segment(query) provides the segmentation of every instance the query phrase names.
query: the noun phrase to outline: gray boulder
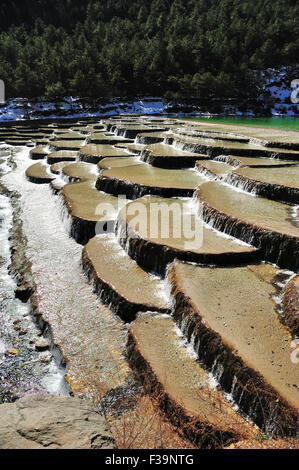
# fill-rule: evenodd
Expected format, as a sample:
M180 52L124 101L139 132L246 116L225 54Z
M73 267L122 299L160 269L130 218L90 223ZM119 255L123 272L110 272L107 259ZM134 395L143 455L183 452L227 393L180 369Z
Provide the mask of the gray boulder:
M104 417L100 415L89 401L68 397L60 397L49 395L28 395L14 403L0 405L0 449L114 449L115 445L113 438Z

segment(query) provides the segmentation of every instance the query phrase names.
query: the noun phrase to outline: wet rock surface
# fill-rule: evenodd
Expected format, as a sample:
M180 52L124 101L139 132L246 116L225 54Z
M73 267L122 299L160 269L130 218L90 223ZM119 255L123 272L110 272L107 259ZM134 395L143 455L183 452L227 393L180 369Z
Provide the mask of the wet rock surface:
M194 153L178 149L172 146L162 143L157 144L149 145L141 152L141 160L154 166L162 168L174 169L187 168L193 168L197 160L203 159L207 158L207 155L202 155L198 153Z
M84 145L85 141L83 140L60 140L56 140L49 143L50 145L50 149L54 151L78 151Z
M30 158L33 160L38 160L43 159L47 156L47 152L45 151L45 147L41 146L38 146L34 148L30 151Z
M106 132L94 132L92 135L87 138L87 142L88 144L92 144L103 145L101 144L113 145L119 143L131 143L134 141L131 139L126 139L123 137L119 137L112 133Z
M276 129L262 128L251 126L243 126L231 124L212 123L207 122L203 123L192 123L192 129L196 132L216 133L221 134L224 136L229 133L236 138L244 137L264 145L267 146L294 149L298 149L299 140L298 139L298 132L288 130L284 131ZM188 122L188 126L190 126L191 122Z
M29 181L33 183L40 184L45 184L49 183L54 179L48 171L48 167L42 163L36 163L28 168L26 171L26 175Z
M274 157L287 160L299 161L299 151L287 150L279 148L269 148L255 143L251 144L234 142L230 142L216 141L211 138L201 138L181 136L175 136L172 138L166 139L166 143L170 143L181 149L198 153L205 154L212 158L222 155L230 155L252 157L264 157L269 158Z
M86 162L93 163L97 163L103 159L109 157L113 157L117 158L130 156L130 152L129 152L124 148L116 147L112 145L102 145L90 144L81 148L79 155L79 159Z
M116 123L115 125L108 126L110 131L115 133L116 135L132 139L134 140L137 136L138 135L143 133L144 132L149 132L149 128L151 130L150 131L153 135L162 133L166 131L167 130L166 128L162 128L146 125L147 124L137 126L133 124L132 125L128 125L120 123Z
M147 131L149 132L142 132L137 135L134 141L138 144L148 145L160 143L164 141L168 134L165 132L160 132L162 133Z
M76 162L63 167L61 172L62 176L70 182L83 181L95 181L97 177L98 173L97 169L94 165L87 163L80 162Z
M74 184L68 184L62 187L61 196L63 202L62 211L67 211L65 219L69 220L68 225L69 234L79 243L86 244L91 237L92 238L98 233L113 232L118 210L124 205L124 200L98 191L94 186L92 181L87 181Z

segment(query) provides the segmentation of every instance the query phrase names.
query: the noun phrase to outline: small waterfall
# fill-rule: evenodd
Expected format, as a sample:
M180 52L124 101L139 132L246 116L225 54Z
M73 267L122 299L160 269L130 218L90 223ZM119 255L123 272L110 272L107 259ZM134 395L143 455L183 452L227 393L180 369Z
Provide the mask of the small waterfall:
M294 226L299 228L299 205L296 205L290 208L290 219L291 221Z
M174 138L172 134L171 136L167 137L169 136L166 136L163 142L164 144L169 145L173 145L174 143Z
M272 298L276 305L276 310L279 316L284 320L283 303L284 291L287 285L290 281L296 277L296 274L291 271L280 271L277 276L272 283L274 287L275 287L277 292L272 297Z
M241 174L235 173L230 173L225 179L225 183L233 186L238 189L240 189L252 195L258 196L286 203L298 204L299 200L299 191L298 189L282 185L260 181L251 178Z
M55 200L56 207L61 219L64 226L67 234L71 236L73 227L73 220L67 208L64 197L61 192Z
M185 349L189 357L190 357L193 359L197 360L197 355L195 351L194 350L192 339L192 337L190 343L186 340L180 329L175 325L173 329L177 336L179 340L179 345Z
M227 175L224 181L225 183L233 186L245 192L255 196L258 195L258 186L257 182L248 178L244 177L241 175L231 173L231 174Z
M196 195L192 198L199 217L208 228L215 231L220 236L230 239L239 244L246 246L254 245L253 243L255 239L254 232L251 232L246 228L243 230L244 238L240 236L237 237L234 230L234 224L228 219L226 224L223 224L223 221L217 216L217 212L214 213L212 212L207 215L205 206Z
M140 159L140 161L144 162L148 162L149 158L151 154L151 150L145 147L141 152L139 157Z
M134 144L149 145L158 143L162 143L165 139L166 138L158 135L157 136L153 135L155 134L149 135L146 134L150 133L150 128L148 131L144 131L144 133L137 134L137 135L134 142L136 143Z
M121 128L116 126L115 127L111 129L111 133L112 131L116 136L121 137L122 137L126 138L127 136L127 130L125 128Z
M186 151L192 151L193 146L194 145L189 143L189 144L184 141L177 138L173 138L175 139L172 139L172 144L174 148L179 150Z
M211 370L211 373L215 378L218 383L221 383L221 379L223 375L224 371L224 367L220 360L217 358L216 358Z
M236 158L232 157L234 156L224 155L218 155L213 158L214 161L217 161L231 165L234 169L236 169L243 165L241 163L236 156Z
M218 176L211 171L204 167L199 165L199 166L196 167L198 173L203 177L209 181L217 180L218 178Z
M146 139L147 138L141 135L137 135L134 141L135 145L136 144L146 145L148 143Z

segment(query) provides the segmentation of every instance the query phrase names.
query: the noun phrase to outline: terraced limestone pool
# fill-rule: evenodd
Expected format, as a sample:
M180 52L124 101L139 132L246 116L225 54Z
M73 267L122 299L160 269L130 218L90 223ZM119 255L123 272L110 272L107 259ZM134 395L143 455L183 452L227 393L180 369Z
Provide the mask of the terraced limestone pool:
M17 293L24 301L10 316L13 323L26 311L37 324L40 341L48 344L47 354L63 367L60 378L73 394L83 399L90 398L103 410L118 445L125 448L170 448L298 447L299 385L298 353L299 309L298 290L299 230L298 196L299 132L238 124L142 116L120 116L38 125L23 123L0 128L0 140L7 148L0 161L11 166L1 182L8 196L19 201L18 218L7 217L17 233L23 234L23 252L15 245L12 251L17 267ZM7 372L14 359L1 353L7 346L3 334L0 340L0 367L5 359ZM16 302L11 287L1 306ZM8 266L8 260L0 258L0 275ZM36 392L43 390L42 380L36 380ZM4 247L7 258L9 247L6 231ZM33 361L35 352L26 356ZM0 196L0 219L3 204Z

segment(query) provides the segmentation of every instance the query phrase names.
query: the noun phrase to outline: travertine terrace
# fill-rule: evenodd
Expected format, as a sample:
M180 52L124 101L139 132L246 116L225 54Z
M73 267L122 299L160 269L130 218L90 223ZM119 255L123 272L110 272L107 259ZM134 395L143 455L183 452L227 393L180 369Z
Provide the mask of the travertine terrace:
M51 330L51 340L67 368L66 378L74 395L91 397L103 407L117 443L125 419L129 418L130 426L137 426L146 409L162 421L169 446L212 448L225 448L231 445L252 446L265 437L298 446L299 382L298 344L299 324L299 182L299 132L294 132L158 117L121 115L109 118L63 123L9 125L0 129L0 139L9 150L0 157L3 164L8 158L15 164L4 182L10 190L19 193L23 202L21 216L28 245L26 253L33 277L32 311L39 324ZM149 434L137 433L136 446L145 447L156 441L158 427L151 425Z

